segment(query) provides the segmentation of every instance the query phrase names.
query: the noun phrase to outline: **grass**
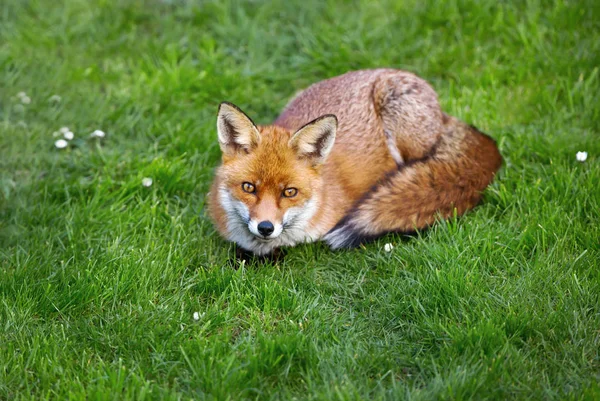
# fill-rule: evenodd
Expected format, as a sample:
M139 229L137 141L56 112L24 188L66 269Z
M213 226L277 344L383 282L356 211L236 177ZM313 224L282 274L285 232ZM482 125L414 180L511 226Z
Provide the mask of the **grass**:
M43 399L158 399L237 400L244 399L421 400L444 399L600 399L600 73L600 7L597 1L316 1L85 1L4 0L0 5L0 400ZM506 163L479 207L465 217L445 222L409 241L392 235L354 251L332 252L322 244L298 245L281 263L229 267L234 248L220 239L203 213L204 197L220 155L216 140L215 117L219 101L233 101L262 123L271 122L294 92L315 81L355 69L388 65L416 72L434 84L446 111L478 126L497 140ZM67 150L55 149L53 133L64 125L76 132ZM103 140L87 139L95 128L108 133ZM585 164L575 160L577 150L590 153ZM23 105L16 94L25 90L32 103ZM142 177L153 177L152 187L141 186ZM382 251L387 242L396 244L392 253Z

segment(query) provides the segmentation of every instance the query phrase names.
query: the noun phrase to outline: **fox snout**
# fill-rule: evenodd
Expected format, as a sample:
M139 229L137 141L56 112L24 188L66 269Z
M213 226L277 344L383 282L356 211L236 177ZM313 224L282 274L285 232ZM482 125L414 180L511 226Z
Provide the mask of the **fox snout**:
M264 239L272 239L277 237L282 233L283 228L282 224L268 220L250 219L248 226L249 231L254 235L259 238Z
M252 234L262 239L272 239L277 237L281 234L283 227L280 216L281 212L277 206L276 200L269 197L265 197L255 205L255 207L250 209L250 220L249 218L248 228Z
M269 221L263 221L259 223L258 222L257 228L259 233L264 236L268 236L272 234L274 230L274 225Z

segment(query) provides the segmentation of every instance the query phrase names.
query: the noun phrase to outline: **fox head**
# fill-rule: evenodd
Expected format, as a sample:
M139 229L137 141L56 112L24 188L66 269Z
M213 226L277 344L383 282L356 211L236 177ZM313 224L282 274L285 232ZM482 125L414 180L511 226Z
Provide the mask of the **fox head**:
M311 236L306 227L320 204L321 175L322 167L334 144L338 120L332 115L325 115L303 126L295 132L276 126L257 127L249 117L233 104L224 102L220 105L217 120L218 139L222 154L222 163L217 172L219 202L225 213L226 236L244 248L258 254L265 254L282 245L290 245Z

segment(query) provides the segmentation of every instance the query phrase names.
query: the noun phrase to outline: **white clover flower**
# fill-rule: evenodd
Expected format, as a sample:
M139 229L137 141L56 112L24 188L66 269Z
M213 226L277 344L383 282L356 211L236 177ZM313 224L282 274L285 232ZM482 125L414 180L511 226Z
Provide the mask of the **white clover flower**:
M142 179L142 184L144 187L148 187L152 186L153 182L153 179L148 177L146 177Z
M70 131L68 131L63 134L63 135L66 140L72 140L74 137L74 133Z
M384 246L385 253L386 252L391 252L394 248L394 246L390 243L386 243Z
M581 162L585 162L587 158L588 154L587 152L577 152L576 157L577 161Z
M26 92L22 91L19 91L21 92L18 92L16 96L20 99L27 96Z
M67 141L63 139L60 139L55 142L55 147L59 149L62 149L67 147L68 146L68 142Z
M57 95L53 95L49 98L49 102L58 103L60 103L62 100L61 96Z
M20 99L23 104L30 104L31 102L31 98L25 95L26 96L21 97Z
M197 321L200 319L200 315L199 312L194 312L193 314L193 318L196 322Z
M67 132L72 131L67 127L61 127L59 130L60 133L65 134Z
M90 134L90 137L97 138L103 138L105 137L105 133L103 131L99 130L96 130Z

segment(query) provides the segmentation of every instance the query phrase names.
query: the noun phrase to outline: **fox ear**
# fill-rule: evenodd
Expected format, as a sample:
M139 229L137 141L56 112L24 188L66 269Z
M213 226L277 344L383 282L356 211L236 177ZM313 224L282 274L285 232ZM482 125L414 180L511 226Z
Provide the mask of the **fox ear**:
M335 115L324 115L305 125L296 132L289 141L289 146L297 152L300 157L310 159L315 164L319 164L323 163L330 152L333 146L335 139L338 122Z
M222 102L219 107L217 122L218 137L220 148L224 154L232 155L240 151L248 153L254 149L259 144L261 137L259 132L256 126L253 122L243 111L233 104L226 102Z

